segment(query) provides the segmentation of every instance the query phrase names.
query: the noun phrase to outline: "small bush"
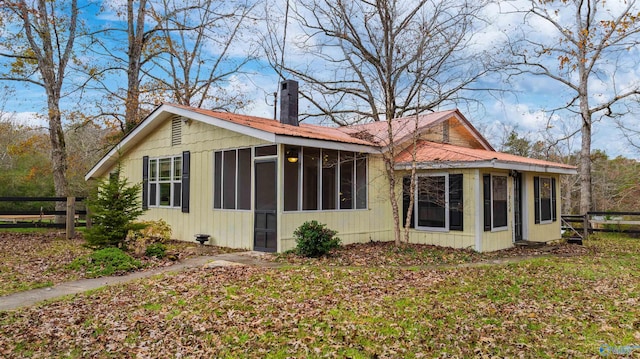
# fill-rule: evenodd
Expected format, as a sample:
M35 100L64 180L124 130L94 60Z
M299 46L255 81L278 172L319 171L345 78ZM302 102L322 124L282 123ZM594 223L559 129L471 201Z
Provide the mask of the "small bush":
M84 233L89 247L96 249L101 249L111 247L124 248L127 234L130 230L140 229L143 227L132 222L144 213L139 200L141 189L140 183L131 187L126 179L119 176L120 168L114 175L100 181L97 189L86 202L92 213L93 226Z
M145 254L148 257L155 257L159 259L165 258L164 257L166 253L166 247L164 244L160 243L154 243L149 245L146 249Z
M87 256L75 259L72 263L69 264L69 268L75 270L84 270L87 277L92 278L117 274L122 274L142 267L141 262L133 258L118 248L107 248L98 250Z
M142 255L146 255L147 247L152 244L158 243L163 244L170 240L172 231L170 225L163 220L158 220L156 221L147 221L135 222L134 224L137 228L128 232L125 243L128 251L133 253L137 257L141 257Z
M171 239L172 230L170 225L166 222L161 219L160 220L150 221L144 221L138 222L142 228L143 225L145 227L137 231L139 235L147 239L147 243L165 243Z
M296 250L298 254L307 257L318 257L326 254L331 250L338 247L341 243L339 238L335 236L338 232L327 228L326 229L326 224L320 224L315 220L304 223L294 231L294 235L297 246Z

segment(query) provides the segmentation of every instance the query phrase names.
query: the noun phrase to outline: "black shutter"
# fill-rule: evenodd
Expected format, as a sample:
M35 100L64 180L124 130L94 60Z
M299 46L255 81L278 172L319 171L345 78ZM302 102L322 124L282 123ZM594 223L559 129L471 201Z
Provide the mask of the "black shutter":
M552 177L551 182L552 186L551 190L551 204L552 208L551 209L552 217L552 221L556 222L557 218L556 195L556 179Z
M189 204L190 194L190 151L184 151L182 155L182 202L181 204L183 213L189 213L189 208L190 202Z
M403 191L403 213L401 226L404 227L408 213L409 206L410 202L410 186L411 176L403 176L403 186L402 184ZM414 228L415 210L412 214L410 221L410 228Z
M491 177L488 173L483 176L483 182L484 214L484 231L491 231L491 222L492 221L491 216Z
M148 187L149 165L149 156L143 156L142 182L142 209L147 211L148 207Z
M453 231L463 231L463 174L453 174L449 176L449 229Z
M534 208L535 220L535 224L539 224L540 222L540 184L539 177L535 175L534 180Z

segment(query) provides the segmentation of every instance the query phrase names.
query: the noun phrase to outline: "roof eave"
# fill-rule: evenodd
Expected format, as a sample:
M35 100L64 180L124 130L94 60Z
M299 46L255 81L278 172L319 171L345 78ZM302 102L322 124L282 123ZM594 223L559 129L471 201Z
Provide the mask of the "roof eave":
M368 145L336 141L306 138L305 137L282 135L276 135L273 143L281 144L299 146L314 147L326 149L331 149L364 153L380 153L380 148Z
M273 143L325 148L368 153L376 153L380 151L376 146L338 141L315 139L298 136L281 135L233 122L223 119L167 104L162 104L154 109L146 118L119 142L88 171L84 180L101 177L107 170L117 163L117 158L126 152L133 146L138 143L137 139L147 134L154 129L157 122L165 119L169 116L174 115L185 117L204 123Z
M483 160L481 161L437 161L419 162L415 165L417 169L446 169L469 168L485 168L509 170L515 170L525 172L531 172L548 173L569 175L573 175L577 174L577 170L573 168L558 167L550 165L540 165L506 161L492 160ZM405 162L403 163L399 163L394 166L396 170L410 170L413 165L409 162Z
M153 121L154 119L159 117L163 113L162 108L168 105L163 104L158 106L140 123L130 132L127 134L100 159L87 173L84 177L86 181L92 178L97 178L104 174L106 168L110 167L117 162L116 156L123 151L132 145L131 141L145 131Z

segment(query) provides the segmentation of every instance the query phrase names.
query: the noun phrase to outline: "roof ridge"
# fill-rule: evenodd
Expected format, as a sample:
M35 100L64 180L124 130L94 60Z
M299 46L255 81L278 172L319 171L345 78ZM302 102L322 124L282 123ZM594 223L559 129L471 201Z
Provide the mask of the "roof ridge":
M347 128L362 127L385 123L388 121L384 121L373 121L372 122L355 124L341 126L338 128ZM418 116L419 118L427 116L436 115L441 115L449 113L457 112L457 109L453 109L451 110L445 110L419 114ZM410 119L415 118L415 115L409 115L407 116L392 118L392 122L398 122Z

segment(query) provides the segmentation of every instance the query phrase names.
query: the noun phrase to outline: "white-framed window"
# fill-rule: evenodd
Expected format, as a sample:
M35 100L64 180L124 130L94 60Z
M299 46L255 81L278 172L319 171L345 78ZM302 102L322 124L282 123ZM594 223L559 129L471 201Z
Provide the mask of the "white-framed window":
M416 177L412 215L410 219L410 228L433 231L464 231L464 218L463 173L435 173L433 174L420 174ZM404 176L402 180L403 194L402 192L403 226L406 221L411 200L411 176Z
M534 202L535 224L543 224L552 223L557 220L556 207L556 180L552 177L539 177L537 175L534 179Z
M181 207L182 191L182 156L174 156L170 157L149 158L148 199L148 205L151 207Z
M437 174L419 175L417 178L414 204L415 203L414 213L416 214L416 228L419 229L435 231L449 231L449 174Z

